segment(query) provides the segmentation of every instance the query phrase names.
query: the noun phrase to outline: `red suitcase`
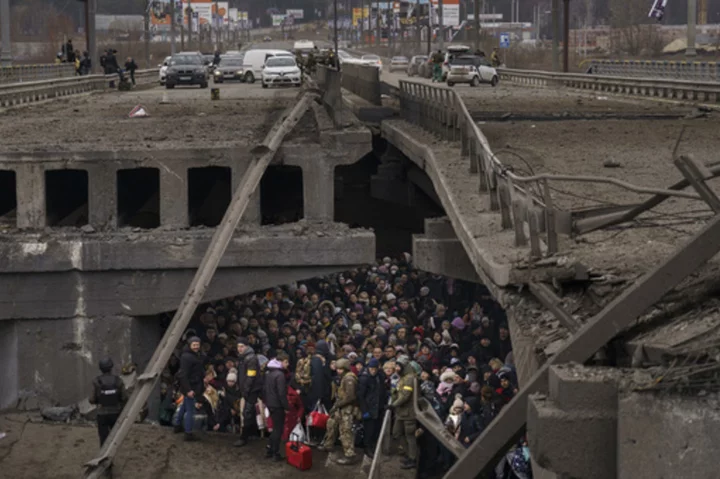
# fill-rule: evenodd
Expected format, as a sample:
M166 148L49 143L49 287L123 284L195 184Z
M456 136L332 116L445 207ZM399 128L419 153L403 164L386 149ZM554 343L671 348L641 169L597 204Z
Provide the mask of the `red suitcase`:
M295 467L300 470L309 470L312 466L312 451L310 447L304 444L297 442L286 442L286 455L288 464Z

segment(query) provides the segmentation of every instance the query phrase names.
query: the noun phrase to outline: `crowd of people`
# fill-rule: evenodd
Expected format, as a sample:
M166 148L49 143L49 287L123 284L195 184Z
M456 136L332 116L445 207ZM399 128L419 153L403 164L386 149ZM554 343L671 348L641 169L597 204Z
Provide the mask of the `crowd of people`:
M509 331L504 312L483 286L416 271L408 254L398 259L384 258L378 264L282 288L211 302L198 310L163 375L161 421L172 426L189 441L198 440L198 429L236 434L234 444L239 447L268 431L267 458L280 461L284 441L302 440L330 452L338 440L343 447L337 463L354 464L358 447L369 457L373 456L386 410L392 413L392 433L406 469L419 467L422 475L432 475L450 469L456 458L415 420L414 394L428 401L453 436L467 449L518 391ZM498 478L531 478L526 445L522 441L498 467Z

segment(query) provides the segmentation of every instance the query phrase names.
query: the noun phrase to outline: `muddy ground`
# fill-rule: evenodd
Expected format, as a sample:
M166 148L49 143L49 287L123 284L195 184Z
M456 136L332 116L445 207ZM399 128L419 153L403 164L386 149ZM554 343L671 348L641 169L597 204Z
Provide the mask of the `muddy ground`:
M169 90L159 87L146 90L108 94L90 94L0 111L0 152L103 150L130 149L134 150L215 147L255 144L262 140L282 112L295 101L300 89L262 89L259 83L251 84L228 83L220 86L220 101L210 101L210 90L187 87ZM136 105L144 105L150 117L131 119L127 116Z
M324 479L330 477L342 477L346 479L358 479L367 477L361 470L362 462L360 455L357 463L349 466L339 466L328 460L328 454L313 450L313 468L307 471L300 471L282 462L276 463L264 458L265 441L257 439L244 448L232 448L232 436L220 434L206 434L199 443L186 443L169 428L144 424L135 424L120 450L113 466L113 479L158 479L211 477L215 479L235 479L239 477L271 479ZM0 431L7 434L0 442L0 477L74 479L81 477L83 464L94 457L98 450L98 437L94 425L76 425L36 422L38 414L22 413L0 415Z

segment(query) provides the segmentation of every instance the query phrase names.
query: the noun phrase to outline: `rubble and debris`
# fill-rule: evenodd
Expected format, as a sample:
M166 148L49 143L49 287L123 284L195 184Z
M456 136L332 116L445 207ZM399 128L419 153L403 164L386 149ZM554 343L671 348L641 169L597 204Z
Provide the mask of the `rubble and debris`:
M42 417L46 420L54 422L69 422L73 417L76 412L76 408L72 406L65 407L54 407L44 408L41 412Z

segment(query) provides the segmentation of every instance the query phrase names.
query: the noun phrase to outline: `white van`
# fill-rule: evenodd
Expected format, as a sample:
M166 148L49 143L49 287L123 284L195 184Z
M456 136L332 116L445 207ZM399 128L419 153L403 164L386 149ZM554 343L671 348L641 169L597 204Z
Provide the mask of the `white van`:
M293 48L296 52L297 50L304 51L308 51L312 50L316 47L315 46L314 42L307 40L299 40L294 43L294 46Z
M267 59L276 56L289 56L294 58L294 55L290 52L286 50L270 49L253 49L245 52L243 63L243 78L246 83L254 83L256 79L258 79L262 77L263 68Z

